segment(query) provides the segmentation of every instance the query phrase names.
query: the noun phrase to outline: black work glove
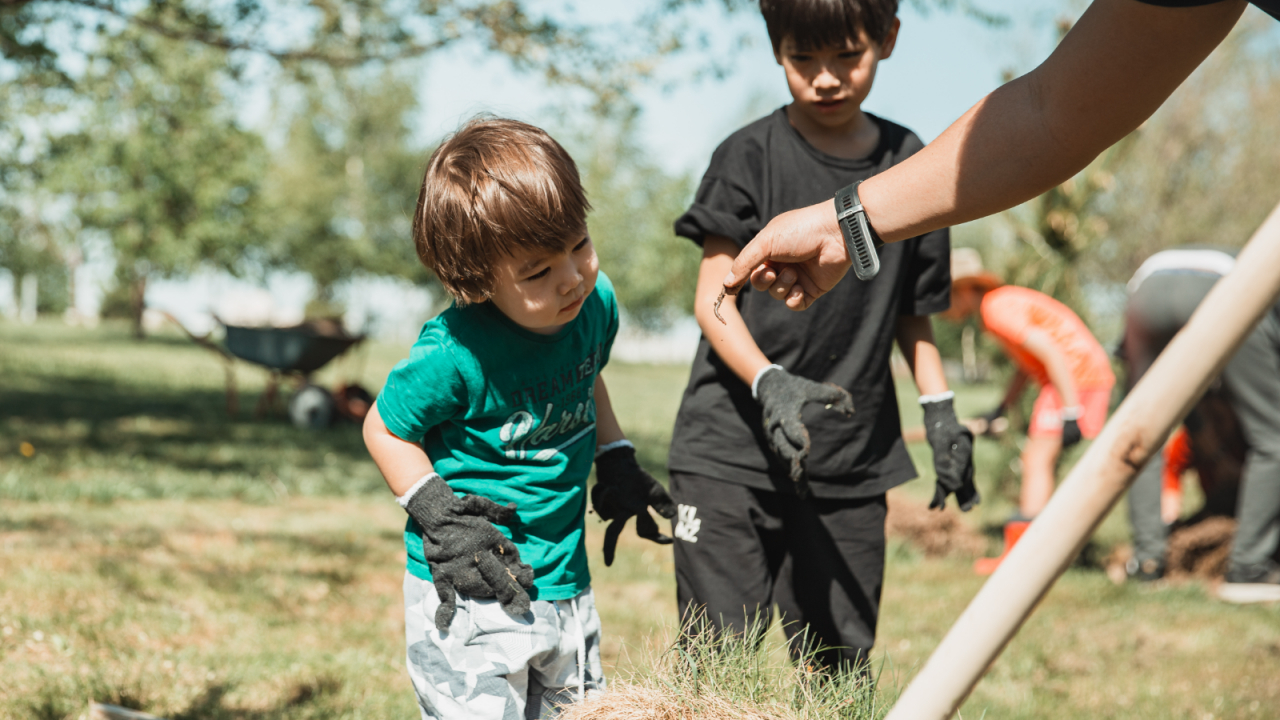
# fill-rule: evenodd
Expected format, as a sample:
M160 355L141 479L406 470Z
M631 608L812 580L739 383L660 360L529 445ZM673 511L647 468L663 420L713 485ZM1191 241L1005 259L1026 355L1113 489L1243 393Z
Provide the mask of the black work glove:
M503 506L477 495L456 496L443 479L433 473L405 503L405 509L423 531L424 552L440 602L435 618L437 630L447 631L455 613L457 592L477 598L497 598L508 613L519 616L529 612L530 601L526 590L533 586L533 572L530 566L521 562L516 546L496 528L493 523L508 523L515 517L515 503Z
M756 396L763 409L763 421L765 436L771 450L790 465L790 477L800 498L806 498L809 494L805 465L811 446L809 434L801 419L801 412L804 405L810 402L822 403L830 409L849 417L854 411L853 400L848 391L833 384L817 382L793 375L778 366L763 371L756 384Z
M953 408L953 399L923 403L926 438L932 449L937 482L930 509L944 509L948 495L954 494L961 510L966 512L981 501L974 484L973 449L973 433L958 421Z
M636 459L634 446L619 446L603 453L596 458L597 481L591 492L592 507L600 519L612 521L606 529L604 543L604 558L606 566L610 566L613 561L619 536L629 518L635 515L637 535L660 544L672 544L672 538L660 532L657 524L647 510L650 506L663 517L670 519L676 515L676 506L667 492L651 475L641 468Z
M1079 443L1083 438L1080 428L1076 419L1067 419L1063 421L1062 436L1062 448L1067 449Z

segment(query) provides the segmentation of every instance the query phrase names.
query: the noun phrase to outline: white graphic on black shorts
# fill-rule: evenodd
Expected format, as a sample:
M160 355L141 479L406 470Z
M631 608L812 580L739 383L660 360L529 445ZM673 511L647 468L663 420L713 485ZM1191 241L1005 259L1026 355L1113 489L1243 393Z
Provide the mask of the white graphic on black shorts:
M678 504L678 520L673 532L676 538L692 543L696 543L702 520L696 517L697 510L696 506Z

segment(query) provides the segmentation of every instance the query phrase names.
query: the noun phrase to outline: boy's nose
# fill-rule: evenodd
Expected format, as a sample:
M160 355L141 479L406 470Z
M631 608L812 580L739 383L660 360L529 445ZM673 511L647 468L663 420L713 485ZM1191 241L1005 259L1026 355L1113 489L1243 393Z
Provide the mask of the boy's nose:
M560 291L562 295L567 295L571 293L581 284L584 279L576 264L571 264L568 268L568 272L565 274L561 283Z
M818 88L837 88L841 85L840 80L829 68L823 67L815 78L813 85Z

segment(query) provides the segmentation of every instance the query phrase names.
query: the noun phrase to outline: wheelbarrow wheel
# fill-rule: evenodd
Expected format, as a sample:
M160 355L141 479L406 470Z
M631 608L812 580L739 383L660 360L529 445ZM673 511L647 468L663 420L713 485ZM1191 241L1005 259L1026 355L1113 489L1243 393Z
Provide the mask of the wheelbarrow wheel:
M332 395L324 388L311 384L306 384L291 397L288 407L289 417L295 426L304 429L321 429L329 427L334 420L336 409L336 404Z

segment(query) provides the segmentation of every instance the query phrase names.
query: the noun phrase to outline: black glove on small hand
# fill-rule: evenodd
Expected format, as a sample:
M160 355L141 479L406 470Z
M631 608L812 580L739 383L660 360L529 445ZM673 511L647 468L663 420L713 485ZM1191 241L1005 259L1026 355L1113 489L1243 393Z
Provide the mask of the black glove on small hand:
M828 408L849 417L854 411L853 400L848 391L833 384L824 384L793 375L778 366L764 370L757 381L756 396L763 409L763 423L766 440L773 452L790 465L790 477L800 498L806 498L809 494L805 465L811 446L809 434L801 419L801 412L804 405L810 402L822 403Z
M657 524L647 510L650 506L663 517L670 519L677 514L676 506L667 492L651 475L641 468L636 459L634 447L620 446L607 451L595 458L597 481L591 492L592 508L601 519L612 521L605 531L604 548L605 565L610 566L613 561L619 536L629 518L635 516L637 536L662 544L672 544L672 538L660 532Z
M934 496L930 504L930 509L944 509L948 495L954 494L961 510L966 512L981 501L974 484L973 449L973 433L957 420L953 407L953 399L947 399L923 404L926 438L932 449L937 481Z
M492 523L509 523L515 517L516 505L502 506L486 498L474 495L458 498L439 475L434 475L411 496L405 508L423 531L424 552L440 602L435 618L437 630L447 631L455 613L457 592L477 598L497 598L508 613L519 616L529 612L530 600L526 590L533 586L533 572L530 566L520 562L518 550Z
M1062 436L1062 448L1067 449L1079 443L1083 438L1080 428L1076 419L1068 419L1063 421Z

